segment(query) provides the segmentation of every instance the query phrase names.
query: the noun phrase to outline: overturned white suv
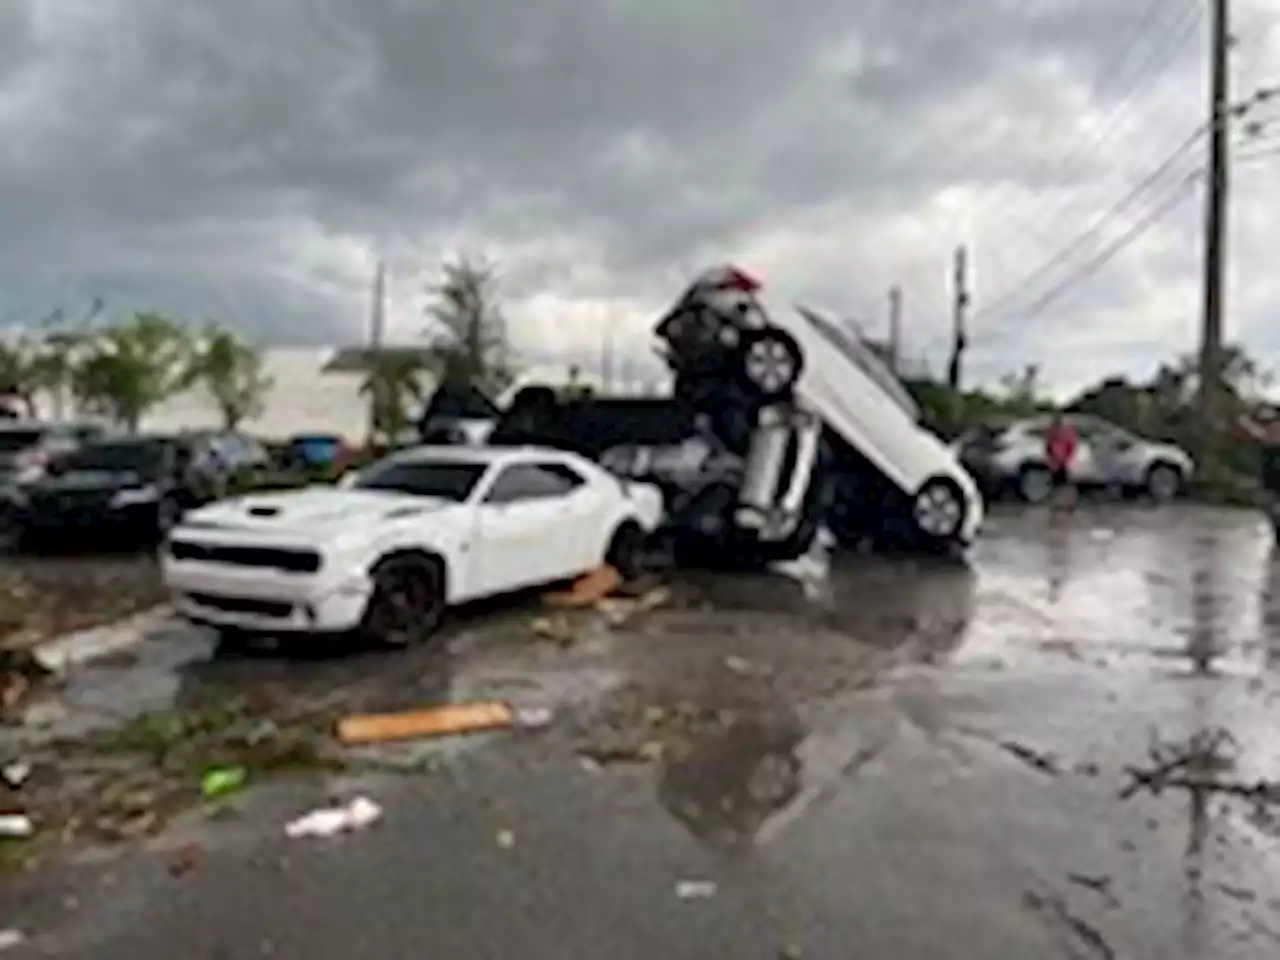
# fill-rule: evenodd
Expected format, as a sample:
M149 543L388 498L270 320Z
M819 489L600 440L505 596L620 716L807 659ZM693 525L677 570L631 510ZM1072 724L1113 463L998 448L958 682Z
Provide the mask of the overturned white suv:
M675 376L675 394L707 417L712 432L744 460L727 545L762 560L786 559L803 553L823 524L844 544L869 540L883 546L909 546L932 550L968 545L981 527L985 508L977 486L951 449L920 423L919 410L896 378L868 348L818 311L764 295L760 282L732 266L705 271L655 327L663 355Z

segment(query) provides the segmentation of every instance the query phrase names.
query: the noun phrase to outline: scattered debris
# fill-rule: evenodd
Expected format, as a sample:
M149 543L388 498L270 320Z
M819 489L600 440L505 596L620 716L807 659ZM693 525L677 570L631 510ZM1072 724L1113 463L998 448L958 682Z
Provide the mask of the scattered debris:
M242 766L211 768L204 773L202 780L202 793L208 799L213 799L235 793L244 787L248 780L248 771Z
M535 708L520 708L515 710L514 725L521 729L541 729L551 725L554 719L554 711L549 708L539 707Z
M1024 892L1023 903L1030 909L1055 921L1078 939L1081 944L1102 960L1116 960L1117 955L1115 950L1098 930L1071 912L1061 898L1054 896L1046 896L1029 890Z
M1118 797L1124 801L1143 789L1157 795L1167 789L1184 789L1192 792L1225 794L1253 801L1259 804L1280 803L1280 783L1260 779L1251 783L1221 778L1221 774L1234 769L1239 749L1238 743L1228 729L1199 731L1184 743L1161 743L1154 740L1148 750L1151 766L1144 768L1129 766L1124 769L1130 781L1119 791Z
M1050 776L1059 776L1062 771L1057 761L1052 755L1040 752L1015 741L1002 741L999 746L1020 761L1035 770Z
M731 671L740 675L762 677L770 675L771 671L767 666L757 664L738 656L731 655L725 658L724 663L725 667Z
M22 945L27 941L25 936L20 930L12 929L0 929L0 951L12 949Z
M382 809L370 799L362 796L354 799L344 806L317 809L289 823L285 828L286 835L291 838L316 837L328 837L341 833L359 831L378 821L382 815Z
M23 813L14 812L10 813L0 813L0 839L25 839L34 835L35 827L30 817Z
M602 613L611 626L620 627L636 616L659 608L671 602L672 596L670 589L664 586L659 586L645 592L637 597L600 599L595 605L597 610Z
M548 593L542 598L547 605L558 608L579 609L592 607L615 593L623 585L623 578L617 569L606 564L574 581L569 590Z
M198 869L203 860L203 849L195 843L188 843L179 848L169 861L168 870L173 877L182 877Z
M516 723L517 714L510 704L502 701L480 701L471 703L450 704L437 707L392 714L353 716L341 719L337 725L337 734L340 741L348 746L418 738L465 734L511 728Z
M1108 542L1114 539L1116 534L1114 530L1107 528L1096 528L1090 532L1090 539L1096 542Z
M17 761L6 764L0 769L0 776L9 787L15 790L21 788L28 779L33 769L31 764L24 761Z
M515 846L515 836L514 832L508 829L500 829L495 836L495 842L500 849L509 850Z
M706 899L714 897L718 891L718 887L713 881L705 880L682 880L677 883L675 887L676 896L682 900Z
M1067 879L1073 884L1098 894L1104 900L1108 907L1115 909L1120 907L1119 901L1112 891L1112 878L1105 875L1099 875L1095 876L1077 873L1069 873Z
M534 632L539 638L563 648L572 647L578 640L578 631L566 615L560 614L552 617L539 617L532 621L531 626Z

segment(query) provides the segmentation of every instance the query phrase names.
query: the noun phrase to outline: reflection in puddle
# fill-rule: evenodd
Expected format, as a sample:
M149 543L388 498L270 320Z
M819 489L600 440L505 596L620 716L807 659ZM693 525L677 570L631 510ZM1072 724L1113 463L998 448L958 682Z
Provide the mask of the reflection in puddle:
M699 737L664 762L658 788L659 799L670 813L698 839L711 845L730 849L748 845L768 818L796 798L800 791L803 771L797 750L805 735L797 715L784 709L769 717L761 715L741 715Z

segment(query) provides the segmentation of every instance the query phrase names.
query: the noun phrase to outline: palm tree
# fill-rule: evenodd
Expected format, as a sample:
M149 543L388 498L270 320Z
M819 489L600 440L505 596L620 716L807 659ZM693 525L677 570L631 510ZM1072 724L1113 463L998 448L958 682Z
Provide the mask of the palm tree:
M204 333L193 345L186 380L188 385L201 384L217 406L227 432L235 431L244 420L261 415L274 380L264 372L262 354L233 332L216 324L209 324Z
M373 432L392 443L411 425L412 419L408 411L410 407L420 405L425 396L423 377L429 365L418 352L379 351L373 356L360 389L361 394L371 398L373 410Z
M426 311L434 323L428 329L429 347L449 376L457 376L486 388L500 388L508 383L506 325L504 316L494 302L495 273L493 266L464 257L444 265L442 279L428 289L433 300Z

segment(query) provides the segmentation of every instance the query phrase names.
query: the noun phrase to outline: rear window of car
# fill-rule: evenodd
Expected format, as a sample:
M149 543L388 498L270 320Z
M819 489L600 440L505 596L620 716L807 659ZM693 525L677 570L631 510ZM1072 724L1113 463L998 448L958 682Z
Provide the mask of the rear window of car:
M42 440L45 432L38 430L6 430L0 432L0 453L17 453L37 444Z
M425 497L436 497L462 503L471 495L488 468L488 464L451 461L389 460L374 465L361 473L354 484L356 489L396 492Z

